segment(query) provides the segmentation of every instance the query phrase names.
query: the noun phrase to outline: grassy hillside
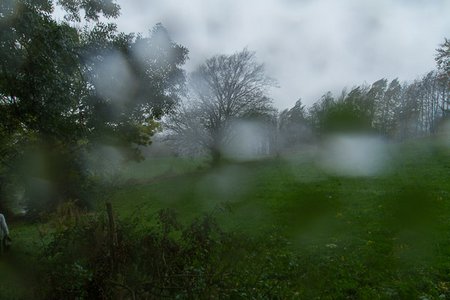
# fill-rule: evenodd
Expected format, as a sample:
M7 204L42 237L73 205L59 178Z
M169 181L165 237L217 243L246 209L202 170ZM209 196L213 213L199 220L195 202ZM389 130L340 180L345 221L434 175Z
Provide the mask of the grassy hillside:
M163 208L173 208L183 223L187 224L203 213L212 214L226 231L237 232L256 241L264 241L279 237L286 241L284 248L297 258L287 262L277 249L277 243L269 244L266 249L256 251L265 255L260 264L275 264L277 268L290 270L288 278L271 279L274 285L285 283L292 297L329 299L338 298L356 299L441 298L450 297L450 156L447 148L431 147L423 142L389 146L389 162L381 173L371 176L339 176L323 169L318 162L315 151L306 151L283 157L242 163L229 163L210 169L198 162L175 159L160 161L151 160L126 168L127 183L112 194L113 207L122 222L138 224L144 228L156 224L156 213ZM19 255L33 255L33 245L40 242L38 225L12 225L12 233ZM6 271L0 267L0 276Z
M446 149L428 147L424 142L390 146L390 161L384 172L370 177L348 177L332 175L319 168L312 154L308 152L296 154L289 157L224 165L219 167L140 185L123 188L113 198L114 206L122 218L134 217L141 218L142 222L153 223L157 209L169 207L175 209L183 220L187 222L202 212L214 212L221 224L231 231L239 231L263 239L269 234L275 232L287 238L293 251L301 257L303 265L299 269L299 286L329 295L370 298L381 293L381 298L413 297L436 297L449 294L450 282L447 269L450 261L450 156Z
M184 172L176 171L170 176L156 176L140 182L132 182L118 190L114 195L112 201L118 213L125 218L129 216L146 216L159 209L169 207L178 211L183 219L188 220L200 213L227 208L231 211L220 215L226 214L226 220L233 219L236 223L228 222L227 226L233 226L248 230L264 227L282 226L286 232L295 233L313 225L318 221L351 218L355 221L359 218L370 217L367 221L378 216L381 220L388 219L396 210L404 210L417 201L411 213L423 214L422 206L430 208L445 202L450 186L448 179L450 168L449 154L443 149L432 150L425 145L419 144L391 146L389 165L384 172L373 176L339 176L328 173L318 166L313 154L305 152L285 157L240 163L231 163L212 168L189 168ZM155 167L155 161L147 161L140 164L136 170L127 169L128 176L137 178L147 170L150 175ZM176 170L181 164L172 160L165 168ZM394 210L395 202L399 206Z

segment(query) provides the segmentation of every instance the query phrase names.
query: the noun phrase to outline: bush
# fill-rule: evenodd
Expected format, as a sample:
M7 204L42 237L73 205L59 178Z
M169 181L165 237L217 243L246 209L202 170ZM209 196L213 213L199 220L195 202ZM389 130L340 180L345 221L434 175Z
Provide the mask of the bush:
M274 234L261 241L235 233L224 232L210 215L200 217L187 226L182 226L177 220L176 214L170 210L163 210L158 213L157 225L145 228L138 222L117 223L116 242L111 244L106 215L96 215L86 216L72 227L65 227L52 234L52 240L43 250L44 254L39 272L40 283L37 295L44 299L153 299L164 297L181 299L190 298L231 298L251 296L255 298L280 298L292 297L294 292L292 286L298 272L298 259L287 250L287 242Z

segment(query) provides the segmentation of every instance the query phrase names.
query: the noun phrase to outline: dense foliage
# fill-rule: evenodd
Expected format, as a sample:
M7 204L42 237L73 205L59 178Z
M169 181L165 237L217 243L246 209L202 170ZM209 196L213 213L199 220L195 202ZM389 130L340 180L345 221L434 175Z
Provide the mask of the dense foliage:
M118 32L115 25L99 22L99 16L116 17L119 13L119 7L111 1L62 1L58 2L67 12L67 19L78 20L82 14L91 26L81 29L71 23L54 21L52 14L54 5L51 1L2 1L0 28L1 32L0 53L2 58L0 72L0 154L0 183L3 190L14 183L25 186L31 201L28 209L39 211L53 207L59 202L74 198L85 205L89 202L90 187L97 174L94 168L88 166L91 153L113 148L124 159L141 159L139 147L150 143L150 138L158 127L156 121L175 104L183 91L185 76L181 68L187 57L187 50L171 41L164 27L160 24L155 26L148 37Z

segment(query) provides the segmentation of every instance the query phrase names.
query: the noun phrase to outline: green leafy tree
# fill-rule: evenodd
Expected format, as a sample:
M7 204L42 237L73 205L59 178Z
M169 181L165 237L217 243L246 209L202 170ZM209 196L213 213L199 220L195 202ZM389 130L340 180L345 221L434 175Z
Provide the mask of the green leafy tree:
M402 87L398 79L393 79L387 86L382 98L377 99L374 118L374 125L378 132L386 136L393 136L395 132L396 126L396 113L398 110L401 103L402 92Z
M335 99L330 92L326 94L316 103L312 106L308 112L308 120L311 125L319 135L365 131L366 132L371 130L371 109L369 101L367 97L367 88L363 87L355 87L348 93L344 90L339 98Z
M325 115L329 108L333 106L335 102L335 100L331 92L328 92L325 94L308 109L307 118L308 122L313 130L318 134L324 126L324 119Z
M86 159L94 149L104 145L114 147L127 159L141 159L139 146L149 144L157 127L157 120L177 102L184 85L184 73L181 68L187 57L187 50L171 41L162 24L157 24L148 37L118 32L114 24L106 24L98 21L101 15L107 18L119 16L119 6L112 1L57 1L67 12L66 19L79 21L81 15L92 24L91 29L78 29L66 22L56 22L51 15L55 4L51 1L3 1L0 7L0 105L0 150L2 154L0 165L0 183L4 191L11 178L31 178L35 187L35 179L51 188L51 193L42 193L53 205L71 198L87 202L92 184L92 172L86 164ZM38 192L33 188L31 198L37 199ZM36 203L46 204L40 200Z
M387 79L382 79L378 80L372 84L366 94L368 107L368 113L373 127L376 127L376 119L375 119L377 107L381 103L385 93L387 86Z
M279 141L279 146L281 149L293 147L303 142L307 141L310 137L310 131L307 120L307 112L300 98L292 108L282 111L279 116L278 133Z

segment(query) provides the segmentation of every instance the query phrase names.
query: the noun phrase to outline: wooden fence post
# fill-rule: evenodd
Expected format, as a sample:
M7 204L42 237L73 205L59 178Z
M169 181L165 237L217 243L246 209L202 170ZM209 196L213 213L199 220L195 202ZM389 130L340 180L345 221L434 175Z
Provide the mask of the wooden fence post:
M117 246L117 239L116 226L113 213L112 206L110 202L106 202L106 206L108 218L108 234L110 253L111 262L111 266L113 273L116 273L117 269L117 252L116 254Z

